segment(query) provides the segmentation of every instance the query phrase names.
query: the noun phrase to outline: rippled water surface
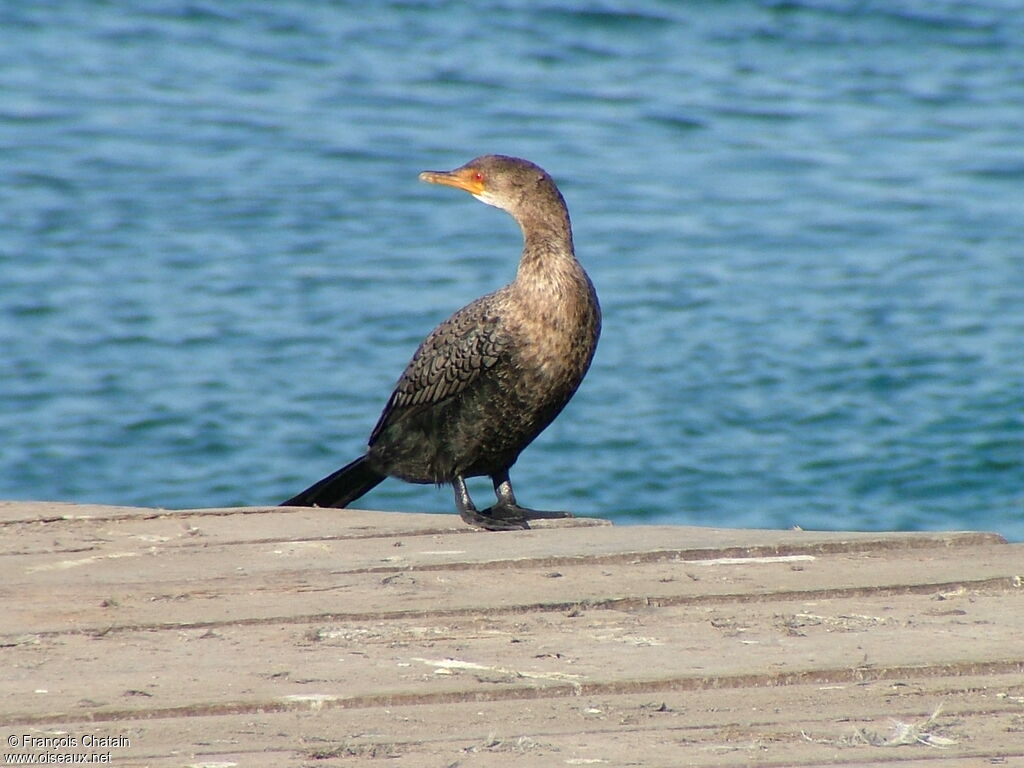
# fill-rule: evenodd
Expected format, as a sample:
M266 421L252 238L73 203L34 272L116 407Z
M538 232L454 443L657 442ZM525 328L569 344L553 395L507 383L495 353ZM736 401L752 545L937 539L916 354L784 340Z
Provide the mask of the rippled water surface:
M76 2L5 3L0 28L0 497L186 507L276 503L359 453L397 375L426 331L459 306L512 278L520 242L512 220L460 193L416 182L420 169L453 167L484 151L523 155L546 167L560 183L573 215L577 250L602 296L606 327L591 375L562 417L525 453L512 474L523 502L636 522L851 529L986 529L1024 540L1024 16L1011 0L631 2L422 2L364 3ZM388 481L359 502L369 508L451 511L450 492Z

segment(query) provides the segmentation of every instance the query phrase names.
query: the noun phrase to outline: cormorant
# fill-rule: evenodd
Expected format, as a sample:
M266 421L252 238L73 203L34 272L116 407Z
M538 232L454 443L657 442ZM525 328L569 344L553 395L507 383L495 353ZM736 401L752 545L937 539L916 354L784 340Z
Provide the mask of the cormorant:
M450 172L427 171L420 174L421 181L460 188L484 203L506 210L520 225L525 243L514 281L466 306L435 328L416 351L401 377L369 438L367 453L282 504L288 506L345 507L389 476L415 483L453 484L457 511L468 524L489 530L523 529L531 519L571 517L570 513L532 510L518 505L508 475L520 452L552 422L576 391L590 365L600 333L600 310L594 286L575 256L568 212L563 198L549 174L528 160L485 154ZM467 491L465 477L490 476L498 500L492 507L478 512Z

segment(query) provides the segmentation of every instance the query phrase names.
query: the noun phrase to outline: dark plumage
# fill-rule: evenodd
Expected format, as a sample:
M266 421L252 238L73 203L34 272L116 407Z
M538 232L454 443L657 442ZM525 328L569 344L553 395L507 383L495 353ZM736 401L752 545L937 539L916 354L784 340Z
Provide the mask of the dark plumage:
M457 507L465 522L490 530L527 528L529 519L571 516L565 512L542 512L518 506L507 474L523 449L558 415L577 389L591 363L600 332L600 311L594 287L574 255L570 222L564 201L551 177L538 166L518 158L492 155L479 157L452 172L423 172L421 180L465 189L481 201L508 211L523 229L524 246L515 280L458 311L428 334L403 373L368 441L368 453L282 504L289 506L345 507L390 475L414 483L452 483ZM476 511L463 480L472 476L490 476L498 502L488 510Z

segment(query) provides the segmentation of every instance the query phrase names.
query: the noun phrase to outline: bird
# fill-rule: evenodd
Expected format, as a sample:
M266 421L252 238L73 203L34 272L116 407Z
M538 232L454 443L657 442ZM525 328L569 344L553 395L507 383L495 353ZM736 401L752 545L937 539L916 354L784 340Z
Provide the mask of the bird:
M527 529L530 520L572 517L570 512L534 510L518 504L508 474L522 451L555 419L576 392L593 360L601 329L601 311L594 285L575 255L570 219L564 199L550 174L528 160L502 155L482 155L451 171L423 171L419 180L463 190L485 204L504 210L520 225L524 244L513 281L463 307L428 334L399 378L367 442L365 454L286 501L280 506L346 507L388 477L421 484L452 485L457 513L472 527L492 531ZM478 510L467 491L467 477L490 477L497 501L490 508Z

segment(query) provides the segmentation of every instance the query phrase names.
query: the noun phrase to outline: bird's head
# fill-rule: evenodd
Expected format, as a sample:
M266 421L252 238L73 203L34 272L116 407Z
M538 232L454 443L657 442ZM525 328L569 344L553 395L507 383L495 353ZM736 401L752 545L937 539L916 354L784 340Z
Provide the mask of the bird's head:
M518 158L500 155L483 155L451 171L425 171L418 176L422 181L450 186L465 190L482 202L503 209L518 219L529 214L531 210L544 207L564 210L564 202L552 179L543 169L531 162Z

